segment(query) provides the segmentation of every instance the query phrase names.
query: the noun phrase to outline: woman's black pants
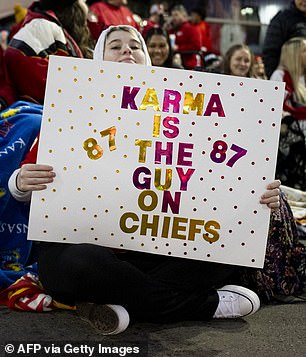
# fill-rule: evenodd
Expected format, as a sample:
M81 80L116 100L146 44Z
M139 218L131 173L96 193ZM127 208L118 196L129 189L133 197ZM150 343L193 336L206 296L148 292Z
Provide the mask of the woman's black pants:
M88 244L46 243L41 242L39 250L39 277L46 291L57 301L68 304L74 304L78 302L92 302L100 304L116 304L124 306L129 313L132 319L145 321L168 322L182 320L207 320L212 317L217 307L219 300L216 288L223 286L234 271L234 266L180 258L128 251L123 252L114 250L96 245Z

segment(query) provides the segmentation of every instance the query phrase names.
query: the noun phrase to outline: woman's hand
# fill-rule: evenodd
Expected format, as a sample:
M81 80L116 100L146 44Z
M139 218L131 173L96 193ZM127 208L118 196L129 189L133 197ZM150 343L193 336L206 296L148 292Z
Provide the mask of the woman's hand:
M268 207L273 209L281 207L280 206L280 201L279 196L280 190L279 188L281 184L280 180L274 180L274 181L270 183L267 187L267 191L261 196L260 203L262 204L266 204Z
M47 188L47 184L53 182L54 177L56 176L53 171L53 167L48 165L38 164L26 164L21 167L19 172L17 176L16 183L17 189L21 191L36 191L43 190Z

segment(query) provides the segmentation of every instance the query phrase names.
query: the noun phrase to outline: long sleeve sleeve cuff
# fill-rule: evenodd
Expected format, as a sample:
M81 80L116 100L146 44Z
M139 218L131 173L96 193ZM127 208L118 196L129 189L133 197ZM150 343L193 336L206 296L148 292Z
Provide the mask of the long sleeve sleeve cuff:
M17 201L24 202L28 202L32 199L31 198L32 191L20 191L17 187L16 181L18 173L19 173L20 169L16 169L12 174L8 182L8 187L11 194Z

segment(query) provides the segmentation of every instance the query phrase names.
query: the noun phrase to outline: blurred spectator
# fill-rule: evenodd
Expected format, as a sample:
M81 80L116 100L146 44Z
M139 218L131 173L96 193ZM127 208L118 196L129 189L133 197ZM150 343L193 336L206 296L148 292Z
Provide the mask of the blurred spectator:
M86 24L88 8L84 0L64 0L57 2L50 0L41 0L32 4L29 8L25 19L20 29L14 36L10 42L4 56L9 75L16 89L18 97L24 99L40 103L43 103L46 83L48 63L50 55L55 55L91 58L93 45L89 30Z
M9 37L12 38L16 32L20 29L22 23L26 16L27 12L27 8L22 7L19 3L18 3L14 5L14 11L15 23L11 28L10 32Z
M175 34L175 43L174 50L181 54L182 61L184 68L192 70L203 66L203 62L200 54L201 48L201 41L197 29L194 28L188 20L188 15L186 10L184 6L180 5L177 5L172 8L171 13L171 17L169 25L173 28L169 28L169 32Z
M27 13L27 8L22 7L21 4L18 3L14 5L14 10L15 22L18 24L20 24L24 19Z
M223 57L214 53L210 52L208 52L203 56L204 64L203 71L205 72L216 73L220 73L222 72L223 62Z
M164 8L163 4L159 3L157 4L153 4L150 9L150 15L149 19L146 20L146 24L144 26L142 30L142 34L144 38L147 36L147 32L152 28L156 28L158 27L162 28L164 23Z
M9 36L9 31L5 29L2 29L0 33L1 37L0 40L0 44L1 48L3 51L7 48Z
M224 74L246 77L252 77L253 55L249 47L243 44L238 44L230 47L224 56L223 70Z
M291 38L299 36L306 37L306 0L293 0L289 8L279 12L273 17L268 27L265 38L263 48L263 59L267 75L269 78L277 67L279 62L282 45Z
M98 0L88 0L87 3L91 11L96 15L100 30L99 33L92 33L95 39L97 40L101 32L105 29L111 25L129 25L139 29L139 26L134 17L134 15L128 7L128 0L108 0L104 1Z
M255 78L267 80L266 72L265 71L265 67L261 56L254 56L252 72L253 73L253 77Z
M201 47L204 52L212 52L212 45L210 32L210 28L209 24L205 21L204 21L206 17L206 11L203 7L198 7L191 10L190 21L193 26L196 27L199 33L201 42Z
M172 68L179 68L183 69L183 66L175 61L173 57L173 53L171 48L169 36L167 32L161 28L155 27L147 31L147 35L145 38L145 40L151 60L153 66L156 66Z
M306 37L295 37L285 42L283 46L282 45L280 60L278 68L274 71L271 77L271 80L276 80L286 82L286 91L284 105L284 110L292 115L297 119L306 120L306 91L304 74L306 69Z
M15 91L13 86L9 80L8 77L4 61L3 50L3 49L0 45L0 112L15 101Z
M270 79L285 82L285 95L283 107L283 115L276 172L278 177L282 180L283 184L300 189L306 189L306 145L305 141L306 131L306 91L304 74L306 69L306 37L295 37L285 42L282 47L281 52L279 66L273 73Z
M246 33L244 27L239 23L241 20L241 4L240 0L230 0L227 5L231 5L228 13L229 21L224 23L221 28L220 33L220 52L223 56L229 48L236 44L246 43Z

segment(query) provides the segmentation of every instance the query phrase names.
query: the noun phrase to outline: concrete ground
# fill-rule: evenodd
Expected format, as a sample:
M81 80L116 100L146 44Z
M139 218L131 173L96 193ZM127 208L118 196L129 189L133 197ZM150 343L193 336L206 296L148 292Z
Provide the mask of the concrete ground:
M238 357L306 357L306 303L289 304L264 306L255 314L247 318L234 320L214 320L210 322L184 322L166 325L158 324L136 324L131 326L123 333L117 336L107 337L101 335L73 312L61 311L55 311L48 313L40 313L17 312L9 310L5 307L0 307L0 356L50 356L134 356L165 357L169 356Z

